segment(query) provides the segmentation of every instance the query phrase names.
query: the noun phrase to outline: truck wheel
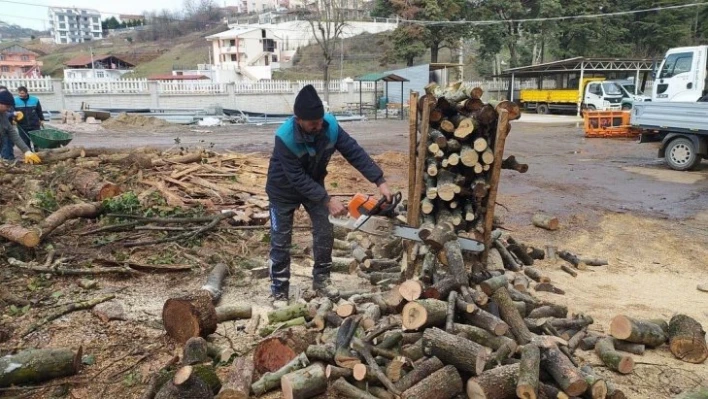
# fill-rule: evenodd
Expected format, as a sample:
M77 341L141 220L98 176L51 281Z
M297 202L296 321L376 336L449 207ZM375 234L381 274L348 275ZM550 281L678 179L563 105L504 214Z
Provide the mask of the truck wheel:
M591 104L592 105L587 105L587 109L590 111L595 111L596 109L596 107L595 106Z
M665 153L665 159L670 168L675 170L684 171L694 169L700 164L702 157L698 154L692 141L686 138L680 137L673 140L667 145Z
M546 104L538 104L536 110L537 114L549 114L550 112L549 106Z

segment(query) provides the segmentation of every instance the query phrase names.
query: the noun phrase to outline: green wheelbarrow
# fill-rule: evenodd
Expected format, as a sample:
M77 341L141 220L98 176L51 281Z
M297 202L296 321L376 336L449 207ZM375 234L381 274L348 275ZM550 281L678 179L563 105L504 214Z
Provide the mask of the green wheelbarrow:
M53 128L41 128L43 129L29 131L27 134L34 145L38 149L52 149L65 146L72 141L73 137L72 133Z

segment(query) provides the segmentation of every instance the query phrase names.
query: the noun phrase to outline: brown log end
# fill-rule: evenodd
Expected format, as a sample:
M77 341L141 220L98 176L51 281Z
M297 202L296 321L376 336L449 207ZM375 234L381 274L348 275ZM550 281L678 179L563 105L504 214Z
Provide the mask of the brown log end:
M309 344L307 335L303 336L299 335L291 329L286 329L274 334L258 343L254 350L253 357L255 368L259 373L274 372L278 370L300 354L305 351Z
M623 315L619 315L614 317L611 321L610 326L610 334L615 338L623 340L631 336L632 330L632 325L631 320L627 317Z
M101 201L115 197L122 193L121 187L116 184L106 182L100 189L97 198L98 201Z
M217 318L215 309L211 301L211 296L205 292L203 293L197 293L184 297L167 299L163 307L162 317L165 329L168 335L181 344L184 344L190 338L199 336L204 337L215 332L217 325Z

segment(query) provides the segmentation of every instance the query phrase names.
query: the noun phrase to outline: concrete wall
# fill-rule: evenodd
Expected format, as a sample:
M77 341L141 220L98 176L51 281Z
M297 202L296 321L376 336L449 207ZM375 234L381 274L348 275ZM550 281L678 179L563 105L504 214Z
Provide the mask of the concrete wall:
M70 93L62 91L62 81L54 81L54 91L50 93L31 93L40 99L43 109L56 112L63 110L80 110L82 102L94 108L202 108L213 105L219 105L224 108L233 109L240 109L244 111L275 113L290 113L296 96L300 89L299 85L293 85L292 93L273 93L239 94L234 93L234 85L228 84L225 94L177 94L169 95L158 93L157 82L148 82L149 92L137 94L100 94ZM354 84L350 84L349 91L342 93L330 93L330 109L334 111L344 109L347 103L359 103L359 92L355 90ZM362 96L364 103L374 103L374 92L364 92Z

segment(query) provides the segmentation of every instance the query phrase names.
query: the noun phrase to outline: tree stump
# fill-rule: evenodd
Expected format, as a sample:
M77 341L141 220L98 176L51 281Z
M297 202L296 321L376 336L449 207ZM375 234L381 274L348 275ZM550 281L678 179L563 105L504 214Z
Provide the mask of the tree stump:
M708 349L706 345L705 332L702 327L697 321L690 317L682 314L678 314L673 316L669 323L669 341L670 351L679 359L687 362L699 364L704 362L708 356Z

